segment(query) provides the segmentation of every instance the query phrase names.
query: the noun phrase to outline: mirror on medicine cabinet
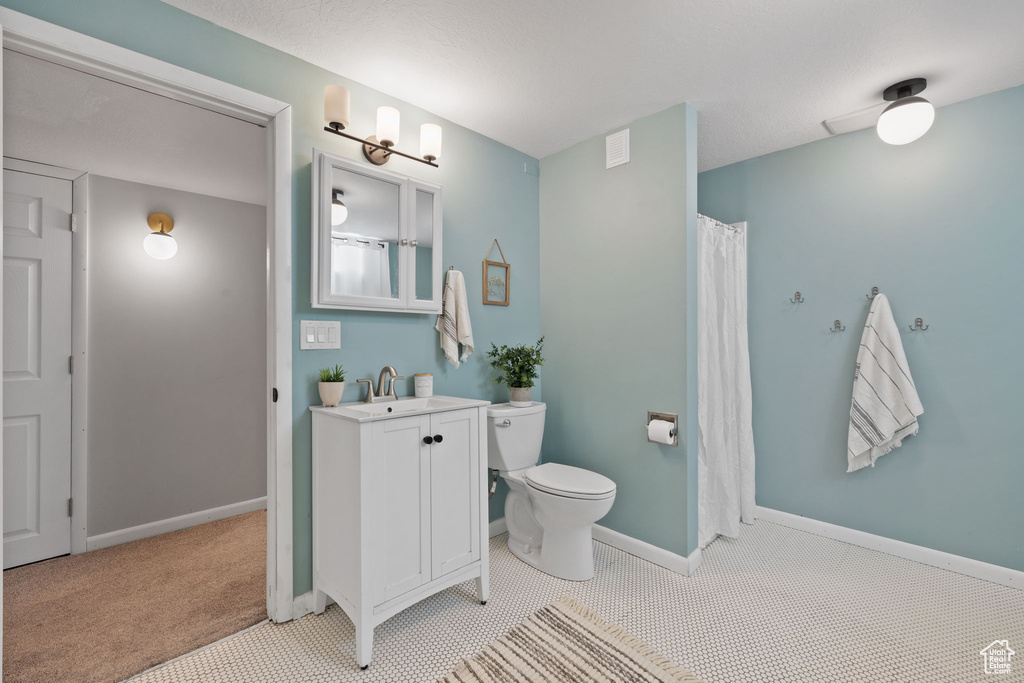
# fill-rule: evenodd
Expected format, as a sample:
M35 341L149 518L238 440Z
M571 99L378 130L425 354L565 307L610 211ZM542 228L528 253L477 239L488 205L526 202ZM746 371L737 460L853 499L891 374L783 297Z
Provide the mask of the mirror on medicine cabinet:
M442 200L440 186L314 149L313 178L312 302L314 308L327 308L440 314L442 278Z

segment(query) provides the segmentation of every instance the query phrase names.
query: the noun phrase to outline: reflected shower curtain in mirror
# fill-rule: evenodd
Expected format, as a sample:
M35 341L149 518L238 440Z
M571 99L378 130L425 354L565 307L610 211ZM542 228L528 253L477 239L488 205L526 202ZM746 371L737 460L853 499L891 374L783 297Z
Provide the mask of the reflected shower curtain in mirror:
M705 216L699 216L698 303L698 545L702 549L717 536L738 537L741 521L750 525L754 519L754 452L751 411L751 389L747 327L747 273L746 228L730 226Z
M375 297L392 297L389 242L350 234L343 235L335 233L332 237L332 292L336 294Z

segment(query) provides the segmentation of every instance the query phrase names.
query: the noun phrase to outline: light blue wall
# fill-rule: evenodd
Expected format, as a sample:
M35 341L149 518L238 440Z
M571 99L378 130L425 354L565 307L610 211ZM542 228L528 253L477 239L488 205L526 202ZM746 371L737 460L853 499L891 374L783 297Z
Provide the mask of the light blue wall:
M1020 524L1024 459L1021 448L1024 312L1024 230L1020 229L1024 208L1024 86L938 109L934 128L917 142L899 148L882 143L872 130L828 139L700 174L699 211L727 222L749 220L749 318L758 504L780 510L1024 571L1024 525ZM875 285L889 296L924 409L920 433L870 467L847 475L845 446L856 353L869 304L864 295ZM916 316L931 327L923 333L906 330ZM838 317L848 328L839 335L824 331ZM797 307L787 301L799 289L807 302Z
M286 102L293 106L293 209L294 307L293 358L295 594L311 589L311 423L307 406L319 403L315 381L318 367L343 362L351 381L343 400L358 400L355 378L376 376L383 364L392 364L408 379L398 391L412 394L412 373L434 372L436 393L507 401L507 393L491 381L483 353L492 340L501 343L533 343L540 335L539 292L539 224L537 160L417 108L224 29L155 0L0 0L4 6ZM353 95L352 131L372 134L376 107L387 104L402 112L402 144L415 150L421 122L438 122L444 127L444 147L439 170L396 157L387 167L444 186L444 262L465 272L477 351L459 371L441 361L434 316L316 311L309 304L310 250L311 159L313 146L361 160L360 146L322 131L323 87L330 82L347 86ZM483 306L480 302L481 262L492 238L498 236L513 272L510 307ZM337 319L342 321L342 351L299 351L298 324L299 319ZM492 516L501 516L504 489L492 502ZM387 41L381 43L382 54L386 56Z
M541 242L542 320L545 337L544 397L548 407L544 446L545 460L583 467L604 474L617 482L617 496L613 508L600 524L676 553L689 554L687 448L648 444L644 430L648 409L678 413L684 422L687 405L686 231L696 218L695 198L689 190L695 181L695 112L684 103L630 124L631 162L605 170L605 135L601 135L541 160Z

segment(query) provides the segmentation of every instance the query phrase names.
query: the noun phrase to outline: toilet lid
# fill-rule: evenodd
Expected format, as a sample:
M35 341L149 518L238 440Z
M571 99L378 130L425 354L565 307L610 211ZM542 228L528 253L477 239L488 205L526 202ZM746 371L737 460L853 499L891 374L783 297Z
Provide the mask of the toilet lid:
M614 493L616 486L612 480L602 475L585 469L553 463L546 463L530 469L525 475L528 484L537 489L558 495L579 498L602 498Z

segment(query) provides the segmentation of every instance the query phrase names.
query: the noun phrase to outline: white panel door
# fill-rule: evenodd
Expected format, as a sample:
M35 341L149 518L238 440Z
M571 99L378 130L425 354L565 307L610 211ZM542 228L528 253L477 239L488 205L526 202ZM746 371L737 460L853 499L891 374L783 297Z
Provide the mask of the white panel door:
M478 431L479 411L474 409L436 413L430 417L433 440L430 463L431 493L431 566L432 578L437 579L480 558L480 500L481 488Z
M70 228L72 181L4 170L3 207L3 563L6 568L70 553L70 526L69 508L71 467L71 274L72 234Z
M430 415L417 416L373 422L372 477L373 526L370 541L373 557L373 605L379 605L430 581L429 515L430 511L429 469L431 446L423 440L430 434Z

